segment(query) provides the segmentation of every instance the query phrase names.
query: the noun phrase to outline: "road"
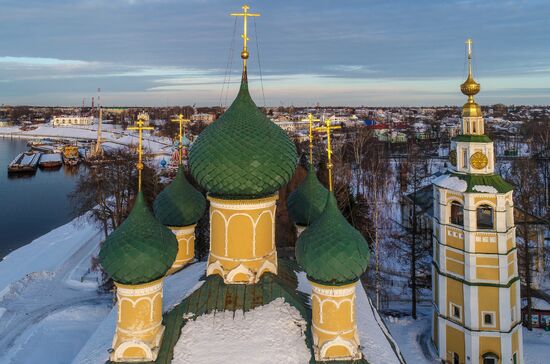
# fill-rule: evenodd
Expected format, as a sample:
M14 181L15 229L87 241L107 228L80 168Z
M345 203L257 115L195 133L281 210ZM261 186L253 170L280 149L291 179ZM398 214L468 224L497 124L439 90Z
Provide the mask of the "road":
M99 231L91 237L53 273L43 272L31 274L12 286L11 292L5 295L0 302L0 306L6 310L0 320L0 352L8 356L12 350L19 350L13 347L20 336L27 331L53 313L75 306L100 305L112 306L113 302L112 295L104 293L99 293L97 289L73 283L69 284L72 274L79 265L84 264L90 265L90 258L97 248L103 233ZM4 363L4 358L0 358L0 362Z

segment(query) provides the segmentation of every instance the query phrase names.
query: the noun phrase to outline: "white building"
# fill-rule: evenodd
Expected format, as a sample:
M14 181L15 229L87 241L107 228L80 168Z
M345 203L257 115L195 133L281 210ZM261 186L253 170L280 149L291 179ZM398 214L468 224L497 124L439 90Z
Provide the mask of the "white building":
M92 125L94 120L94 118L90 116L56 116L52 118L51 123L54 126L65 126L86 125Z

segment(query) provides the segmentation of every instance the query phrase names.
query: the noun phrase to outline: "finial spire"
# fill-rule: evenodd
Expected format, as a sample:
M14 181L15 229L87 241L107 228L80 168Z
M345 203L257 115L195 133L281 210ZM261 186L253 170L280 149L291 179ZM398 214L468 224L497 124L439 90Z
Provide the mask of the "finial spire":
M325 118L325 127L318 127L314 129L317 131L326 132L327 136L327 165L329 184L329 191L331 192L333 191L332 168L333 168L332 161L332 157L331 134L331 130L338 129L342 126L332 126L330 118Z
M181 166L182 162L182 154L184 146L183 145L183 137L185 134L185 124L190 122L190 120L184 118L183 114L180 113L176 119L172 119L172 123L173 122L179 123L179 163Z
M308 121L309 123L309 160L310 164L313 164L313 122L318 122L322 121L319 119L315 119L312 113L308 113L308 115L307 119L303 119L302 121Z
M155 128L145 126L144 120L140 118L136 123L136 126L132 127L128 127L128 130L138 130L139 132L138 156L138 161L137 165L138 173L138 192L141 192L142 188L142 171L144 166L142 162L143 148L142 144L143 134L143 130L152 130Z
M468 96L468 103L473 104L474 100L473 96L480 92L480 85L475 81L473 77L472 54L472 49L473 41L470 37L466 41L468 57L468 76L465 82L461 85L461 89L462 93Z
M246 68L247 59L249 58L249 53L247 49L247 42L249 39L247 34L248 22L248 17L258 17L262 14L256 13L250 13L247 11L251 8L246 4L242 6L243 13L230 13L231 16L243 17L244 23L243 27L244 29L243 33L241 36L243 40L243 49L241 53L241 57L243 60L243 74L245 74Z

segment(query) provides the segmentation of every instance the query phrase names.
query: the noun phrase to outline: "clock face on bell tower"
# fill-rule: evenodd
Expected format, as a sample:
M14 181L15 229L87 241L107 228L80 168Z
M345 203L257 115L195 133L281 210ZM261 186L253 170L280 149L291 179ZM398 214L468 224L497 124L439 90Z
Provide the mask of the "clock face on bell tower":
M488 163L488 159L486 155L484 153L480 152L476 152L471 156L470 161L470 165L475 169L482 169L486 167Z

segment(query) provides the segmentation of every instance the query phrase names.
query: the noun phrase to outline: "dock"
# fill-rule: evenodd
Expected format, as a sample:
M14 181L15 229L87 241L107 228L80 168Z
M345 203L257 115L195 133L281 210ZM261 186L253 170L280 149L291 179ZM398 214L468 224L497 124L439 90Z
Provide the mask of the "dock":
M29 173L35 172L38 166L42 153L29 152L25 152L19 154L8 166L8 173Z

